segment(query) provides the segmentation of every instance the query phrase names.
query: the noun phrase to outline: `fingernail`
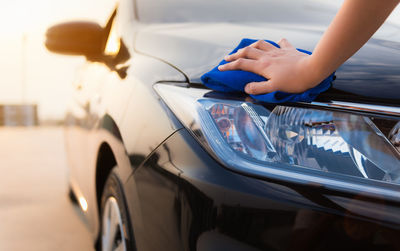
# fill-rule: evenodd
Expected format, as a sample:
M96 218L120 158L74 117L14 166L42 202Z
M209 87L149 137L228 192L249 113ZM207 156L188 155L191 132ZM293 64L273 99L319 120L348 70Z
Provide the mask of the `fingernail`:
M249 94L250 90L250 84L247 84L245 87L245 92Z
M226 55L224 58L227 62L228 59L229 61L230 55Z
M218 65L218 70L221 70L219 71L223 70L224 66L225 65L220 65L219 67Z

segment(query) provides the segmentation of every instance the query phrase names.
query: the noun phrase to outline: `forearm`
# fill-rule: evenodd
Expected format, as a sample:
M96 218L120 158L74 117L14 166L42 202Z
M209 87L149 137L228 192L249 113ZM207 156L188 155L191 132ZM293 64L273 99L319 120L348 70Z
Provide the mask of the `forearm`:
M312 56L309 58L310 67L313 71L313 76L316 81L320 81L329 75L362 47L383 23L400 1L398 0L345 0L342 7L317 45Z

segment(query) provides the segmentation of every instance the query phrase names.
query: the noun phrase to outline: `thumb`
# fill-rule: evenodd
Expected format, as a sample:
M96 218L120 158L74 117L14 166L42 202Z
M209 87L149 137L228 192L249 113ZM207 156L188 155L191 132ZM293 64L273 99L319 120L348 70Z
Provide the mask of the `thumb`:
M255 95L268 93L272 92L277 91L277 89L274 85L274 84L270 79L269 81L255 82L248 83L245 87L245 92L249 94Z

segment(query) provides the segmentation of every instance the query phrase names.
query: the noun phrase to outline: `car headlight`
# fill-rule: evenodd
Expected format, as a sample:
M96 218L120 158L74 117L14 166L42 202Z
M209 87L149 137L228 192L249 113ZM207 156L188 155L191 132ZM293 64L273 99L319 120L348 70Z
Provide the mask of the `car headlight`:
M327 177L335 180L338 174L351 179L371 180L383 183L400 183L400 155L393 142L399 142L399 126L395 127L390 134L394 141L390 142L368 116L359 115L341 111L325 110L287 106L283 105L273 106L269 109L261 105L250 102L212 98L207 96L208 90L180 87L162 84L158 84L154 87L162 98L182 123L191 131L210 153L227 167L245 173L266 177L288 177L286 175L299 182L314 182L321 183L321 177Z

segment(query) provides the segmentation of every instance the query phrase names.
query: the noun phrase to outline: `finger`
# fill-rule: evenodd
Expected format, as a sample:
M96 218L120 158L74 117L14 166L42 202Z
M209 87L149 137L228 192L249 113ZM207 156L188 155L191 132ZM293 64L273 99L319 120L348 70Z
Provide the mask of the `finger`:
M245 87L245 91L246 93L255 95L262 94L270 93L276 91L277 91L277 89L273 82L270 79L269 81L255 82L248 83Z
M254 60L248 59L240 58L236 60L223 65L221 65L217 68L221 71L234 70L240 70L247 71L255 73L257 73L257 71L259 67L259 65L256 60Z
M287 39L283 38L278 42L278 45L282 48L294 48L294 46L290 43L289 42Z
M260 40L250 45L250 47L256 48L261 50L266 51L277 50L278 48L271 44L263 40Z
M231 55L226 56L225 59L227 61L232 61L241 58L254 59L258 59L264 54L263 51L260 50L256 48L250 47L246 47L244 48L239 50L235 53Z

